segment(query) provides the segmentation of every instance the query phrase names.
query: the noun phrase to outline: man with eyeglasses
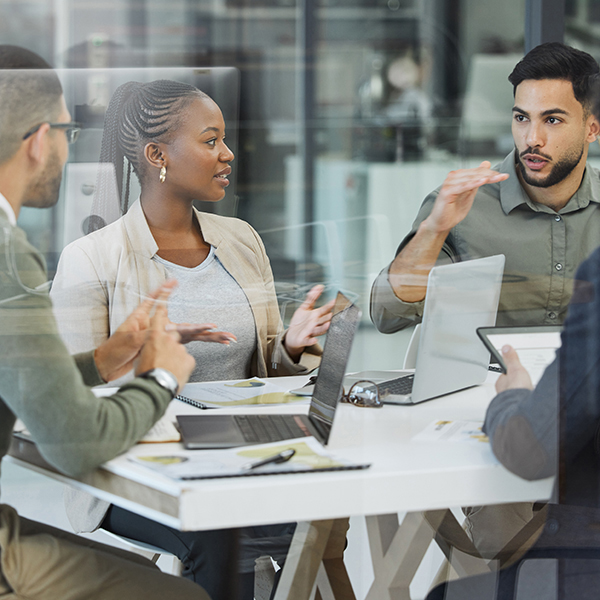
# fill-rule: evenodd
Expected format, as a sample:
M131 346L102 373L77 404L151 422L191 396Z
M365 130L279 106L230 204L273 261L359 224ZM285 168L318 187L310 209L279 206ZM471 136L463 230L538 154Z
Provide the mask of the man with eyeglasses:
M23 137L24 141L34 134L44 125L46 125L50 128L64 129L68 144L72 144L78 139L81 129L80 124L75 122L69 122L67 123L41 123L31 128Z
M57 76L43 59L31 52L12 46L0 46L0 458L7 453L16 417L22 419L44 458L58 469L72 476L82 475L136 443L162 415L168 403L187 380L195 362L179 342L177 333L167 332L166 301L173 285L168 283L141 304L112 337L94 351L71 357L58 335L47 290L45 265L42 256L28 243L24 232L15 223L22 206L41 208L55 205L58 197L63 168L68 156L68 142L75 141L80 128L71 121ZM163 600L167 598L209 600L204 590L193 582L161 573L151 562L135 555L20 517L12 507L0 504L0 597L57 600ZM110 397L97 399L87 386L113 380L130 370L135 361L136 378Z

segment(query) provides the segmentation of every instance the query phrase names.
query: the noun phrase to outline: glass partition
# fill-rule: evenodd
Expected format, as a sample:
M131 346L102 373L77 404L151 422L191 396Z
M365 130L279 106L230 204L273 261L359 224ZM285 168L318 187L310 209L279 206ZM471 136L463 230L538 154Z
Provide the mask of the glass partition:
M195 85L214 98L224 112L228 144L235 154L228 192L220 203L196 203L200 210L245 220L260 233L272 266L281 315L286 322L313 284L323 283L327 300L340 290L360 306L363 314L350 359L349 370L401 369L412 329L385 336L369 320L369 299L372 282L394 257L427 194L440 185L450 170L479 164L483 159L498 165L514 148L510 127L513 96L507 77L524 52L524 0L221 0L0 0L0 40L35 50L59 70L69 111L84 127L65 168L59 204L51 210L22 209L19 221L32 243L45 254L52 278L64 246L84 235L94 217L92 205L98 177L100 144L106 107L115 87L128 80L172 79ZM593 0L568 0L567 41L600 57L598 10ZM373 572L351 543L352 579L364 598ZM426 563L414 580L414 598L423 598L436 570ZM132 180L132 199L139 195L139 186Z
M79 181L97 160L103 111L112 87L107 83L111 69L130 69L131 78L160 76L176 67L187 81L194 69L233 67L239 75L239 90L219 97L220 106L235 96L240 108L226 114L228 131L236 137L233 183L224 202L201 208L248 220L263 236L280 292L299 300L311 283L324 283L332 296L339 288L355 297L364 311L364 326L369 330L368 303L370 285L378 272L393 258L397 246L407 232L425 195L441 183L449 170L487 159L498 163L512 148L510 129L511 87L506 78L523 51L525 0L503 3L469 0L319 0L229 0L160 2L152 0L113 0L109 2L45 1L0 2L5 41L30 47L63 71L69 108L85 126L80 141L74 146L65 174L61 204L52 212L23 211L21 219L33 242L47 254L51 272L63 245L72 239L71 223L84 215L91 189ZM80 82L95 105L86 113L86 102L76 99L69 79ZM68 76L71 69L98 69L80 77ZM403 354L402 333L393 342L377 335L382 344L396 343ZM355 360L367 363L371 352Z

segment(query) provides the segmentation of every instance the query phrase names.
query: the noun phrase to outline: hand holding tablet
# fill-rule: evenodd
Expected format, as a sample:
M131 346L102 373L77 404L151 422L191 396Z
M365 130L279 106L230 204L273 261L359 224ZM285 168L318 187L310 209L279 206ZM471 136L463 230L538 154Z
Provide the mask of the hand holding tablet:
M532 326L530 327L486 327L477 329L477 334L491 353L494 360L498 362L502 369L503 373L506 373L506 366L503 359L501 350L503 346L510 345L516 350L522 364L528 371L534 384L538 381L545 369L554 359L556 351L561 345L560 334L562 330L562 326Z

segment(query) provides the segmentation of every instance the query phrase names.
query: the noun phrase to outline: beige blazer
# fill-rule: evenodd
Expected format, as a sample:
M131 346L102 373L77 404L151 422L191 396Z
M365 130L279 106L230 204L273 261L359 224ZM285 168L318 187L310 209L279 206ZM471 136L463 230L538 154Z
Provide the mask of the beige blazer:
M51 291L56 318L60 332L70 352L78 353L93 349L106 339L140 303L148 292L156 288L167 279L166 268L151 258L159 251L138 200L121 219L98 231L77 240L63 250ZM215 253L225 268L236 280L247 296L256 326L257 347L251 362L251 375L260 377L304 374L317 367L320 361L321 347L310 347L295 364L286 352L282 342L284 332L279 312L270 264L261 239L254 229L242 220L195 211L204 239L215 248ZM65 496L68 516L76 532L92 531L100 525L109 504L81 492L67 490ZM114 383L122 383L133 376L129 375Z

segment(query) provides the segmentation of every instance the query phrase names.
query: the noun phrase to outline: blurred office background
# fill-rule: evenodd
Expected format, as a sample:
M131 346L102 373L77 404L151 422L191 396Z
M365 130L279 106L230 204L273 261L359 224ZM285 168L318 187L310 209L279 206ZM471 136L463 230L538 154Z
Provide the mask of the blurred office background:
M50 211L24 210L20 219L32 242L46 254L51 275L64 244L81 235L91 205L103 115L110 94L125 73L142 81L170 75L188 81L205 81L226 114L229 138L236 154L232 183L223 202L200 208L246 219L261 233L271 259L282 307L291 307L313 283L326 283L329 293L342 288L358 301L366 317L352 355L352 369L401 368L407 333L386 336L376 332L368 319L368 292L375 275L391 260L426 194L441 183L449 170L489 160L496 164L513 148L510 132L512 89L506 78L529 44L557 37L600 58L600 2L594 0L308 0L0 0L0 42L17 44L36 51L61 71L71 112L85 126L79 141L72 147L58 206Z
M351 292L362 307L368 328L368 292L373 279L392 257L425 195L442 182L447 171L488 159L496 163L511 150L510 115L513 91L505 78L524 51L527 31L544 12L536 12L533 0L188 0L0 0L0 41L29 47L65 72L64 79L70 110L85 128L69 159L60 204L50 212L25 211L21 220L33 242L46 253L51 273L64 245L81 234L91 204L104 108L113 90L125 78L144 80L170 76L202 85L224 109L235 154L233 184L222 203L201 208L246 219L263 235L283 303L290 306L315 281ZM599 54L600 3L591 0L547 0L544 6L565 29L565 41ZM230 66L235 73L216 86L194 72ZM126 75L106 76L107 69L127 69ZM549 1L564 9L565 17L550 8Z

